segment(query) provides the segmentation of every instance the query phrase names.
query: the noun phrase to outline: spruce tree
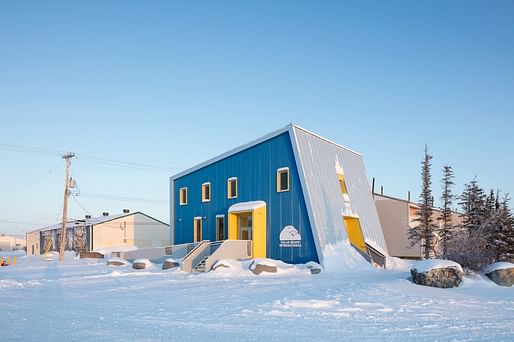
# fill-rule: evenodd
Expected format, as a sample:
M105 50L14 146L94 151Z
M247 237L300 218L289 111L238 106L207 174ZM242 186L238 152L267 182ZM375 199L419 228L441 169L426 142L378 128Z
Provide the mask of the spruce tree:
M442 244L442 255L444 259L448 259L449 251L449 243L453 229L452 218L452 211L451 209L453 201L452 187L454 184L453 180L454 176L453 170L451 166L445 165L443 168L443 178L442 180L443 190L441 198L443 206L439 218L441 225L438 231L438 234Z
M420 201L419 206L416 212L416 217L414 221L418 224L408 230L408 237L411 242L411 247L417 243L421 243L422 254L426 260L429 258L434 249L434 242L435 232L437 227L434 223L432 218L433 208L432 209L433 200L431 188L431 176L430 172L432 156L428 154L428 148L425 144L425 154L422 163L422 169L421 173L422 179L422 190L420 196Z
M514 218L511 212L509 207L509 203L510 199L507 193L504 197L500 205L499 210L499 234L497 235L495 240L497 248L496 250L495 261L508 261L514 259Z
M484 219L484 215L485 195L483 189L479 187L477 179L473 179L470 184L466 184L463 193L460 197L461 202L459 202L462 208L462 220L463 218L462 226L468 234L471 239L476 236L480 230Z

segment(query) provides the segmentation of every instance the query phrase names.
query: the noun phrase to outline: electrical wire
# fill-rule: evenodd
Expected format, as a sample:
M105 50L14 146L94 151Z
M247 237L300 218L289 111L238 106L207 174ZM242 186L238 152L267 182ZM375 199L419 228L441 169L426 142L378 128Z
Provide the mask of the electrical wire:
M101 199L115 201L134 202L152 204L168 204L168 200L147 199L143 198L129 197L118 196L102 194L95 193L81 192L80 195L82 197L92 198L97 199Z

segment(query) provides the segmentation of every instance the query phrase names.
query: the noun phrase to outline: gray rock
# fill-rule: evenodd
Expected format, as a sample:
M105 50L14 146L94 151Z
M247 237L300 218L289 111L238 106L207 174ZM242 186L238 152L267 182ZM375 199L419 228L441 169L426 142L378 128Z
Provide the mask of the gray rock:
M253 272L254 274L258 275L262 273L263 272L273 273L277 273L277 266L270 266L262 264L258 264L260 263L253 261L249 267L249 270Z
M144 269L146 268L146 263L144 262L135 262L132 264L132 268L135 269L139 269L137 270Z
M179 263L175 261L170 260L166 260L163 264L162 269L164 270L178 267L179 265Z
M111 259L107 261L107 266L125 266L129 263L128 262L124 260Z
M230 266L226 264L222 263L216 263L214 267L212 269L213 271L219 268L230 268Z
M308 269L309 269L311 274L318 274L320 273L322 269L320 265L316 263L312 262L310 262L306 264L307 268Z
M414 268L410 270L412 277L412 279L415 284L433 287L444 288L449 288L458 287L462 280L463 274L460 270L452 267L448 267L444 268L440 268L432 269L426 272L419 272Z
M503 286L510 287L514 285L514 268L509 268L505 269L500 269L484 274L498 285Z

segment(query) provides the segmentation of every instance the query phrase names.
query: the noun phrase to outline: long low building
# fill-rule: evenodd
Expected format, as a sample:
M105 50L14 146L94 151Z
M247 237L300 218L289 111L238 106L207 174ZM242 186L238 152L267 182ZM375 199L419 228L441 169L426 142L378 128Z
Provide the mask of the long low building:
M408 237L408 229L416 226L416 213L419 207L417 203L381 194L374 194L375 204L378 212L390 256L411 259L422 259L421 247L419 243L412 245ZM443 226L440 217L441 210L437 208L433 208L432 220L439 226ZM456 226L462 223L462 218L458 212L452 212L451 220L453 225ZM438 240L435 245L435 249L439 254L441 247Z
M102 216L94 218L87 216L83 219L77 220L69 220L66 225L66 251L87 252L112 247L122 246L143 248L150 247L162 247L170 244L170 236L169 225L140 212L129 213L127 209L123 214L113 215L106 213ZM57 224L29 232L26 236L27 246L27 255L38 255L46 252L59 250L62 224Z
M26 247L26 243L25 239L19 236L3 234L0 234L0 251L11 251L22 250Z

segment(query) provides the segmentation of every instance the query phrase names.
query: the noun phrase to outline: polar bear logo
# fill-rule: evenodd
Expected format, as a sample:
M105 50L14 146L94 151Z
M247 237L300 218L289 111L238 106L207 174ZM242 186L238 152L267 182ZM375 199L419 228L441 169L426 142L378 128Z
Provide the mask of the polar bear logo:
M289 225L283 228L280 234L280 240L283 241L299 241L301 240L301 236L297 229L293 226Z

